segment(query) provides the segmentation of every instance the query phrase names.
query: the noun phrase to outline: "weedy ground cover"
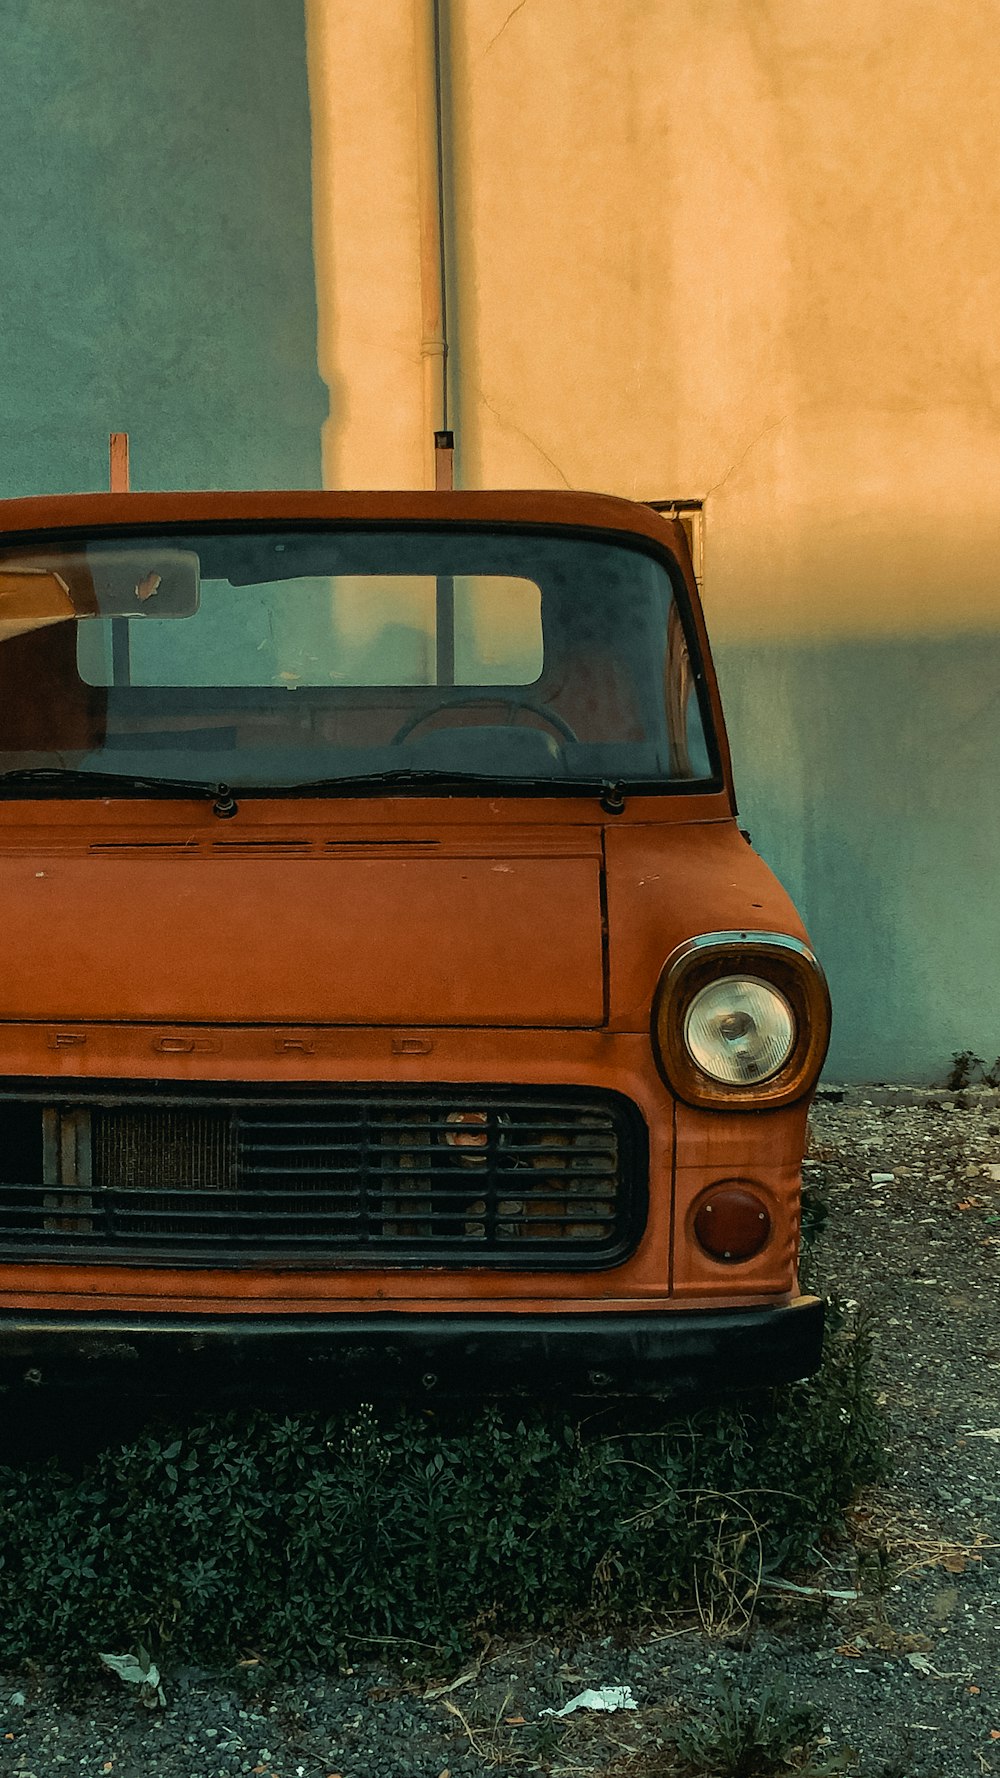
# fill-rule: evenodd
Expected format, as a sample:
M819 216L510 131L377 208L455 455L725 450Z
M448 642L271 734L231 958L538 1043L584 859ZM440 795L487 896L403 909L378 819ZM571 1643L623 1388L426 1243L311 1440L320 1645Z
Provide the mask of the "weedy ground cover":
M395 1406L353 1408L334 1415L249 1412L162 1427L98 1452L75 1475L57 1460L0 1468L0 1618L5 1668L30 1660L92 1667L96 1650L142 1648L157 1656L211 1663L253 1650L285 1672L329 1663L382 1638L402 1638L459 1651L484 1630L513 1633L585 1622L618 1629L647 1622L651 1614L695 1602L704 1622L740 1624L766 1571L803 1559L860 1486L879 1470L884 1436L867 1381L868 1355L863 1337L831 1336L822 1371L808 1382L689 1414L620 1403L580 1410L483 1406L433 1413Z

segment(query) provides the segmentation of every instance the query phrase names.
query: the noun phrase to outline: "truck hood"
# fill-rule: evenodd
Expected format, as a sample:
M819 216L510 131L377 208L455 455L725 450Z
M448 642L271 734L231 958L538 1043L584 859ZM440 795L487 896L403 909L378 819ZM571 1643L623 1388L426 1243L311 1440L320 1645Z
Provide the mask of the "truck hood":
M7 1020L274 1022L407 1026L594 1027L605 1018L600 833L584 826L559 831L470 829L443 839L169 840L106 838L0 855L0 1018Z

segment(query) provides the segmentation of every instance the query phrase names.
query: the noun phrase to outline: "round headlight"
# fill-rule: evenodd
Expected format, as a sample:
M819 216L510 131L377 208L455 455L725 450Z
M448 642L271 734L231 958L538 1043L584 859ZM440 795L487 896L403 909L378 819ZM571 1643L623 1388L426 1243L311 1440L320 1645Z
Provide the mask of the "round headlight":
M787 998L773 983L751 976L728 976L712 981L695 994L687 1008L683 1024L684 1042L696 1066L712 1079L730 1085L749 1085L770 1079L786 1064L795 1046L797 1033L795 1014Z

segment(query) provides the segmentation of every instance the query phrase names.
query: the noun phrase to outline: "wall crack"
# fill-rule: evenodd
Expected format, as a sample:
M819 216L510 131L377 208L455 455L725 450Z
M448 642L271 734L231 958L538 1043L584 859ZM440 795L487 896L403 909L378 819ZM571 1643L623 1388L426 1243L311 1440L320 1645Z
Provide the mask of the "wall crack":
M725 485L740 468L752 452L766 436L784 424L789 416L784 415L764 426L748 443L740 455L725 473L712 486L707 489L703 497L707 499Z
M504 429L514 432L524 439L554 470L567 489L572 489L572 484L559 466L543 447L522 428L502 416L485 395L481 389L477 389L477 397Z
M483 52L484 56L488 54L498 40L503 34L512 20L522 9L528 0L519 0L507 16L498 30L486 45Z

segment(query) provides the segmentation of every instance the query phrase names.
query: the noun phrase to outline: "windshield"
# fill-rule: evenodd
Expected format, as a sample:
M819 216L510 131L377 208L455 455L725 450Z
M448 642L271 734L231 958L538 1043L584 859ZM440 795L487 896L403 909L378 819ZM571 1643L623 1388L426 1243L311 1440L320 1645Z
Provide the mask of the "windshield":
M562 785L604 782L679 789L712 780L711 748L682 614L668 568L659 557L602 535L512 526L326 525L280 529L225 528L7 538L0 549L0 773L75 772L252 789L384 776L463 779Z

